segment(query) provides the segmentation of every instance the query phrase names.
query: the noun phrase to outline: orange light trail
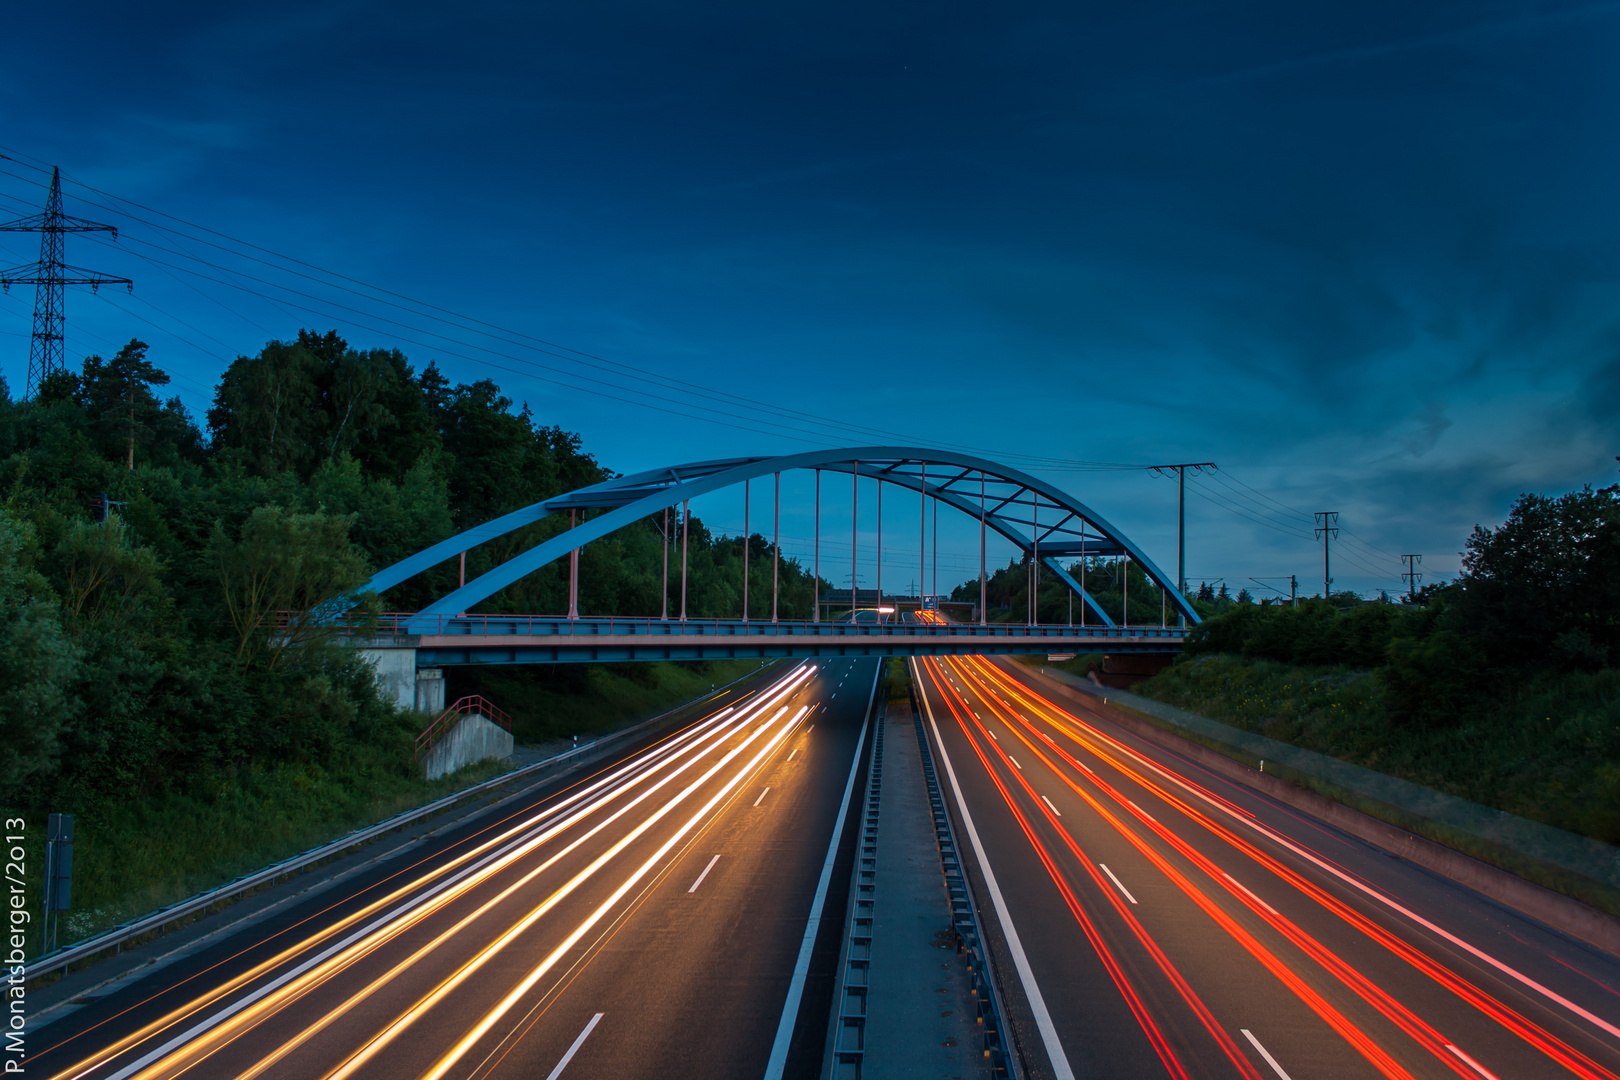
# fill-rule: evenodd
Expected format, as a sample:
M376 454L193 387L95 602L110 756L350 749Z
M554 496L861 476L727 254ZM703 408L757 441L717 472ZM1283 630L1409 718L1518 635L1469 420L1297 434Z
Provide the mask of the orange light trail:
M1046 705L1046 719L1085 747L1200 825L1437 982L1486 1016L1584 1080L1620 1080L1612 1072L1451 971L1222 826L1182 799L1093 745L1052 713L1065 717L1100 740L1163 773L1161 769L1136 753L981 660L979 669L1034 711L1042 712L1029 701L1031 697ZM1322 963L1460 1075L1474 1076L1456 1062L1444 1038L1361 974L1280 915L1261 904L1214 864L1160 824L1147 817L1145 824L1213 877L1249 907ZM1021 715L1017 721L1071 765L1087 768ZM1086 768L1095 783L1118 802L1130 802Z

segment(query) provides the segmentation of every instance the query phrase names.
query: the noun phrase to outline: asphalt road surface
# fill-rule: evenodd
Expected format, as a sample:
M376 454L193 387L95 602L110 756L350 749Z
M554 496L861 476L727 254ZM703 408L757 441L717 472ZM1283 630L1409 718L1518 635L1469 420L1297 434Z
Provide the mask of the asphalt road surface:
M1066 1077L1245 1077L1249 1080L1438 1077L1521 1080L1561 1077L1614 1078L1620 1063L1620 962L1128 734L1087 708L1053 702L1031 685L1030 671L1009 660L967 658L913 661L946 792L967 847L1019 1043L1034 1075Z
M813 1073L819 1064L848 886L848 843L834 843L835 823L860 770L877 660L836 660L779 665L768 678L711 701L697 716L595 771L474 821L425 855L418 849L269 923L247 930L42 1029L27 1068L31 1076L109 1080L137 1077L454 1078L754 1077Z

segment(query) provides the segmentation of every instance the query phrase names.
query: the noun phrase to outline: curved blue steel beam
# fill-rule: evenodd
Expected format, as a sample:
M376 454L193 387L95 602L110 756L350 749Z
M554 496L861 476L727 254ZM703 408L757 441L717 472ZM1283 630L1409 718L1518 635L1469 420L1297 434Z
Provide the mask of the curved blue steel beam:
M599 508L609 511L525 551L427 606L419 614L436 616L461 612L571 551L666 508L760 476L799 469L851 472L864 476L922 491L975 518L980 512L976 502L950 487L969 473L980 473L1020 489L1001 504L1014 503L1026 491L1071 515L1101 535L1080 544L1066 544L1070 552L1097 555L1127 554L1172 596L1175 608L1195 624L1199 617L1165 574L1117 529L1084 504L1042 480L983 458L948 451L903 447L865 447L814 451L769 458L739 458L694 463L621 477L574 491L514 512L445 541L377 574L368 587L378 592L464 550L561 510ZM1037 537L1021 530L1031 525L1002 513L999 507L985 513L986 525L1028 553L1035 549ZM924 484L919 478L891 470L912 462L967 470L955 478ZM1082 599L1101 615L1093 600L1082 591ZM1079 589L1065 573L1061 577L1071 589ZM1046 529L1049 537L1062 524Z

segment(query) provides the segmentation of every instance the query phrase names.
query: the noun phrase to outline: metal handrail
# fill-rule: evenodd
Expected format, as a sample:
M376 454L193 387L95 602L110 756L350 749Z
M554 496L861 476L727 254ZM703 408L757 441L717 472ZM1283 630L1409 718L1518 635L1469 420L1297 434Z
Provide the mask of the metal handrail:
M507 731L511 731L510 717L502 710L479 695L468 695L459 699L432 721L429 725L415 740L415 755L418 759L455 726L464 715L475 714L483 716Z

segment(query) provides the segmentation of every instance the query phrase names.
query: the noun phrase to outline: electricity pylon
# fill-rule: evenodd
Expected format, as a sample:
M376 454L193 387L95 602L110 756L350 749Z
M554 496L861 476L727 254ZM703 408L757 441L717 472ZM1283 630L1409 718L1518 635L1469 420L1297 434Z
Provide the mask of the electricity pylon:
M64 368L65 285L87 285L98 291L102 284L124 284L132 291L132 280L71 266L64 262L64 234L71 232L110 232L116 240L116 227L64 215L59 170L55 167L44 212L0 225L0 232L41 232L40 256L38 262L0 271L0 287L8 292L12 284L37 286L27 379L23 400L31 400L49 375Z

